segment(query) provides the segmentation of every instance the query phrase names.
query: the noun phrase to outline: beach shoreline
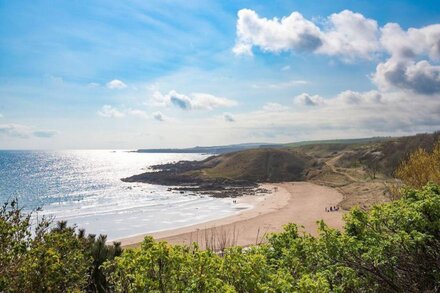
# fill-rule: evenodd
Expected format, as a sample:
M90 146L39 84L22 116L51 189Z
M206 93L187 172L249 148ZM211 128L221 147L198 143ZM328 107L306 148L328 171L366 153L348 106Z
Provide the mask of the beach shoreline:
M246 246L261 243L268 233L279 232L285 224L292 223L302 226L299 230L317 236L317 221L324 220L330 227L342 229L343 225L342 216L344 211L326 212L325 208L338 205L343 199L342 194L333 188L314 184L309 182L286 182L284 183L271 183L263 184L259 186L271 191L264 195L238 197L233 199L237 202L238 209L242 205L252 205L253 207L238 212L237 214L215 220L180 228L126 237L118 240L124 248L135 247L139 246L145 236L149 235L160 241L166 241L172 244L184 244L188 245L195 242L203 249L208 247L212 248L235 245Z

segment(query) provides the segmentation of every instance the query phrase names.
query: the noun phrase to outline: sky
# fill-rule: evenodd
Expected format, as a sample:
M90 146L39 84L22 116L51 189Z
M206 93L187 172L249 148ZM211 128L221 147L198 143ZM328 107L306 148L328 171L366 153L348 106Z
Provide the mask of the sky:
M120 149L185 147L257 142L283 143L306 140L382 136L396 136L440 130L440 6L438 1L312 1L308 0L274 1L98 1L14 1L0 0L0 149Z

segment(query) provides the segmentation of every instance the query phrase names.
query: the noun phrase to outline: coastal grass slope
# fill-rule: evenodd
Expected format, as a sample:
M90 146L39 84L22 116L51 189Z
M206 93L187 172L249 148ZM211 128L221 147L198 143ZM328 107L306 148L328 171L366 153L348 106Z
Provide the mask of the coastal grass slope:
M153 166L152 169L156 172L149 172L122 179L126 181L137 181L163 184L184 183L190 184L199 182L220 180L229 181L268 182L299 181L313 178L325 168L330 162L333 167L333 173L338 173L335 168L350 169L349 172L354 174L351 178L356 177L356 169L363 170L361 177L369 176L374 177L393 177L393 173L401 161L418 148L422 148L430 151L435 143L440 137L440 131L430 134L421 134L404 137L396 137L335 140L311 141L265 147L259 144L257 148L253 148L216 155L199 162L195 161L185 161L169 164ZM244 144L248 147L253 144Z
M243 180L253 182L271 182L294 181L304 180L309 169L316 165L316 161L311 157L297 151L285 149L253 149L244 151L226 154L220 157L215 157L208 160L207 164L213 163L212 167L203 168L197 171L193 171L191 174L197 175L202 178L211 179L223 178L231 180Z
M202 161L183 161L169 164L153 166L151 171L129 177L121 180L129 182L142 182L175 186L190 186L193 191L209 192L213 195L221 197L232 196L239 196L243 187L250 188L256 187L256 183L270 183L294 181L309 181L314 183L336 188L345 196L341 204L345 210L357 205L366 209L376 203L385 202L390 200L392 188L400 183L394 179L394 171L409 154L420 148L430 151L440 136L440 131L429 134L420 134L412 136L402 137L373 138L346 140L318 141L314 143L301 143L295 145L265 148L261 147L212 156Z

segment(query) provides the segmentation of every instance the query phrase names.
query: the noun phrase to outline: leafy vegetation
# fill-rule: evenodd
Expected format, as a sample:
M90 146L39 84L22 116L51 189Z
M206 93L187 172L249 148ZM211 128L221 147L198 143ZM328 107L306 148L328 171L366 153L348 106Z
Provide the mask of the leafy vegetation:
M428 185L420 190L408 190L403 198L394 202L380 205L367 212L355 208L346 216L345 232L340 232L329 228L321 222L320 236L300 235L295 224L286 225L284 232L270 236L268 244L248 248L234 247L217 254L211 251L201 251L195 246L171 246L164 242L155 242L147 236L140 248L125 251L123 255L104 265L110 272L110 280L119 292L316 292L379 292L437 292L440 288L440 187L436 185Z
M320 224L320 236L300 235L295 224L288 224L283 232L269 236L267 244L247 248L237 247L228 248L221 252L203 251L196 246L174 246L146 237L140 248L125 250L121 255L117 246L104 246L104 238L85 237L83 232L77 233L63 223L49 230L47 222L40 224L33 238L29 231L29 216L24 217L14 203L1 211L1 227L0 290L8 292L72 292L77 291L100 292L305 292L437 292L440 288L440 185L429 184L419 190L407 190L402 198L393 202L376 206L369 211L354 209L346 216L345 230L341 232Z
M422 149L428 152L432 151L436 141L440 140L440 132L435 132L430 134L419 134L412 136L393 138L389 138L382 141L367 141L364 143L342 144L325 144L311 145L300 147L299 149L309 155L316 155L319 157L328 157L337 152L343 152L343 156L338 160L337 165L341 167L356 167L360 165L364 166L371 177L375 177L379 173L389 177L393 177L395 171L404 160L412 153L419 149Z
M16 200L4 204L0 210L0 292L73 292L77 291L100 292L107 292L109 287L101 266L105 262L111 260L116 256L121 255L122 251L119 244L107 245L105 235L95 239L95 235L86 236L84 230L80 230L76 233L75 228L67 226L66 222L58 222L54 227L50 220L44 218L31 226L33 218L31 214L24 215Z
M429 181L439 183L434 178L428 179L417 185L410 184L395 172L402 162L408 158L410 154L420 149L427 153L431 152L434 148L435 142L440 139L440 132L429 134L422 134L406 137L392 138L382 141L352 144L323 144L303 146L296 149L314 158L318 162L317 167L308 172L307 180L320 184L338 188L344 195L344 200L339 204L343 209L348 210L356 205L368 210L375 204L388 201L400 195L401 181L411 186L419 188ZM426 179L426 173L435 174L427 169L440 170L433 165L440 160L436 158L425 158L423 162L419 160L412 160L420 165L418 169L408 168L406 177L412 176L417 177L424 176ZM401 180L396 180L396 175Z
M440 138L431 151L427 151L420 147L414 152L410 154L406 161L402 162L396 171L396 177L400 179L410 186L414 187L419 188L423 186L429 182L440 184Z

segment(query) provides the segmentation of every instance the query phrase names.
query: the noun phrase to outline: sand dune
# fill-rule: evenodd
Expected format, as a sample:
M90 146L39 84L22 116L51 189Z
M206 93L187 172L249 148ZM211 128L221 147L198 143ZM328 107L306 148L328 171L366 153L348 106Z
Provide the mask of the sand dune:
M294 223L303 226L303 230L313 235L317 235L317 228L316 221L323 219L329 226L340 229L343 225L342 216L344 212L326 212L324 208L337 205L344 197L335 189L306 182L288 182L275 184L262 184L264 188L273 191L269 194L264 196L252 196L237 198L237 208L244 203L253 203L254 208L242 211L235 215L225 218L182 228L149 234L158 240L164 240L174 244L189 244L197 241L202 248L208 247L215 248L233 245L247 246L261 242L265 234L282 230L282 226L288 223ZM121 240L123 247L131 247L139 245L145 235L139 235Z

